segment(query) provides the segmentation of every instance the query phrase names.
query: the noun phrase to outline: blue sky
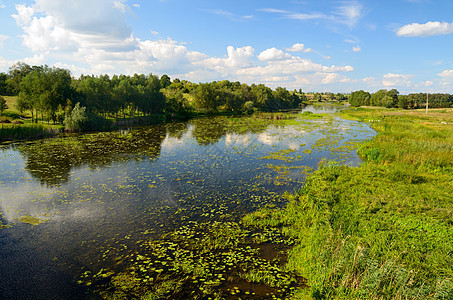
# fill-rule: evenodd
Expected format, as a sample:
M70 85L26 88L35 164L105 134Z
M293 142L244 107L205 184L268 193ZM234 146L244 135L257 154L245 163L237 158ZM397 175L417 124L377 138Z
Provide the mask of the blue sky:
M249 83L264 83L274 88L279 86L306 91L349 92L360 89L371 91L395 88L402 93L421 92L453 92L453 0L411 0L375 1L355 0L309 1L231 0L227 1L189 0L44 0L27 1L0 0L0 72L7 72L9 67L20 60L34 66L45 64L70 69L74 77L83 74L119 74L150 73L199 82L227 79Z

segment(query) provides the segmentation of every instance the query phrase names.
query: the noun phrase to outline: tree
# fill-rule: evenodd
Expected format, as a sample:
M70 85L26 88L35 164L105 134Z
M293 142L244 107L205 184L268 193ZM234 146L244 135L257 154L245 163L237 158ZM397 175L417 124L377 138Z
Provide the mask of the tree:
M163 113L166 106L166 100L164 94L159 91L154 91L151 87L147 86L138 86L138 93L137 100L136 104L139 110L146 114L158 114Z
M408 105L409 107L408 97L405 95L399 95L398 98L398 108L405 109L409 108Z
M372 94L370 100L370 105L373 106L383 106L382 101L385 96L386 96L388 91L384 89L382 89Z
M397 107L398 103L398 98L399 92L395 89L390 89L386 94L386 95L389 99L384 103L383 103L385 107L389 108L393 107Z
M127 107L133 106L134 94L134 88L131 84L131 79L127 76L120 76L118 84L112 88L112 101L117 111L121 109L125 117L125 112Z
M340 93L337 93L335 96L337 100L338 101L342 101L347 100L347 97L344 95Z
M382 100L381 106L388 108L392 108L394 103L393 98L390 97L386 95Z
M200 110L202 110L208 112L213 112L217 111L218 103L217 95L215 90L212 85L213 84L205 83L200 83L196 89L194 93L194 105Z
M322 102L322 95L320 93L316 92L313 97L313 100L320 102Z
M330 93L330 92L326 94L328 99L331 101L335 100L335 94L334 93Z
M236 92L225 90L220 93L220 96L224 103L224 109L231 112L238 113L242 111L243 107L243 100L244 98L242 94L242 90L238 89L240 90L234 91Z
M8 107L6 103L6 99L5 101L4 97L0 96L0 115L2 115L4 110L8 109Z
M183 95L180 91L175 91L177 92L170 92L170 93L166 95L166 103L165 112L170 115L180 114L185 114L191 111L191 108L189 102L185 99Z
M269 110L273 110L271 109L276 107L273 104L273 97L272 90L268 87L263 84L258 84L260 85L252 85L251 88L252 92L254 95L254 99L256 99L255 106L260 109ZM280 107L276 108L279 109Z
M41 67L36 66L32 67L22 62L19 62L9 68L7 84L9 85L9 88L12 95L18 95L20 91L20 84L23 78L28 74L34 70L40 69Z
M0 95L11 95L10 89L7 80L8 82L8 75L5 73L0 73Z
M20 111L26 110L30 110L32 114L32 120L34 115L34 110L36 113L41 112L42 117L45 112L55 123L56 119L56 114L58 107L66 105L67 100L73 95L71 85L72 79L69 70L54 68L50 68L45 66L33 68L20 82L20 90L17 107Z
M286 88L278 87L277 87L275 91L272 92L273 96L273 97L278 104L279 102L280 108L285 109L292 108L296 108L301 104L302 100L303 99L294 93L289 92Z
M366 92L362 90L358 91L356 91L351 93L349 100L349 103L353 106L357 106L355 107L361 106L365 106L370 104L370 100L371 96L369 92Z
M160 84L162 88L165 88L171 85L171 80L169 76L165 74L161 76L160 80Z
M79 94L81 105L85 106L88 110L93 111L99 113L105 113L113 111L118 109L117 105L111 105L115 102L112 99L112 90L110 81L107 75L97 77L93 76L81 76L79 80L74 84L76 92Z

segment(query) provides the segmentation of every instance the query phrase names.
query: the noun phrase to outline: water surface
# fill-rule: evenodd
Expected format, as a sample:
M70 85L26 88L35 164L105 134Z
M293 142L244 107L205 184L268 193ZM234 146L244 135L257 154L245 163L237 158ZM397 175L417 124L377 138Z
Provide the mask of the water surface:
M357 165L360 161L355 152L355 144L371 137L376 133L365 124L326 116L318 117L300 115L301 119L280 120L276 121L248 118L213 117L192 120L187 122L145 127L108 133L86 134L73 137L42 140L0 148L0 221L8 227L0 230L0 299L85 299L84 288L74 282L86 270L98 270L106 267L105 254L112 246L121 245L134 252L140 241L159 238L161 234L174 230L192 222L237 221L244 215L268 204L279 206L285 205L279 195L299 189L310 171L316 169L321 159L333 159L349 165Z

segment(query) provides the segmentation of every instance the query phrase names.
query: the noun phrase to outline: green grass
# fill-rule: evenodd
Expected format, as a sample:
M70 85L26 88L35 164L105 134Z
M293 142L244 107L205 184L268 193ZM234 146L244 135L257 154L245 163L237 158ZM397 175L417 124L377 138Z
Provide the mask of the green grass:
M27 123L18 125L14 124L0 124L0 142L19 140L24 140L40 138L52 136L56 134L61 130L56 126L45 125L39 124Z
M13 113L19 113L19 111L17 111L16 107L15 107L17 99L17 96L2 96L6 101L6 102L8 109L5 111L9 111Z
M453 299L453 171L453 112L432 112L427 115L420 111L376 110L359 109L343 112L344 116L369 122L378 132L378 137L360 147L359 152L368 161L359 167L347 167L332 163L324 163L309 179L297 195L288 195L290 202L284 210L262 210L246 217L243 222L264 228L275 227L297 240L297 244L290 252L286 268L308 279L308 285L312 287L307 293L317 299L346 298L365 299Z
M61 126L57 125L53 125L41 123L31 123L31 114L27 112L28 113L21 113L16 109L15 105L17 100L17 96L2 96L5 98L8 108L8 109L3 112L2 116L0 116L0 120L7 119L10 121L17 120L22 116L28 119L19 120L25 124L19 124L5 123L0 124L0 142L19 140L35 139L40 138L52 136L61 131Z

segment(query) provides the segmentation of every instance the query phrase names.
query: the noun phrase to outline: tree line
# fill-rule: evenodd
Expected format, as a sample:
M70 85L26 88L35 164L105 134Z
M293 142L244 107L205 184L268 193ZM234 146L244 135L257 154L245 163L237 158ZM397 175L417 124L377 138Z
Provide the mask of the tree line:
M412 109L421 108L425 108L427 97L427 93L414 93L406 95L400 95L396 89L387 90L383 89L374 93L370 93L362 90L352 92L349 98L349 103L353 106L378 106L390 108ZM429 94L429 107L434 108L446 108L453 107L453 95L437 93L435 94Z
M297 108L306 100L305 94L279 87L274 90L262 84L254 85L243 84L226 80L195 84L186 80L172 79L166 75L158 76L153 74L115 75L111 77L107 75L82 75L78 78L72 77L69 70L60 68L44 66L30 66L24 63L18 63L10 67L9 73L0 73L0 95L8 95L17 96L17 109L21 112L29 111L34 122L39 118L56 123L62 123L74 109L78 103L77 112L86 118L96 116L104 118L110 117L121 118L156 115L164 115L172 117L201 112L209 113L226 112L237 114L252 112L256 110L270 111Z

